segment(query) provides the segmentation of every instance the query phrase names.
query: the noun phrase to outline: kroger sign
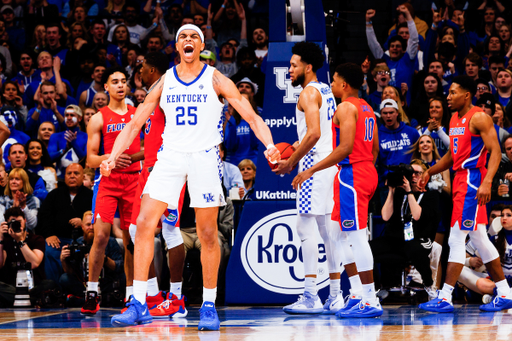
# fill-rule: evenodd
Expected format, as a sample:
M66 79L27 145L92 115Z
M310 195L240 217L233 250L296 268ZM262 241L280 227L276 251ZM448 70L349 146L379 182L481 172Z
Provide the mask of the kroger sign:
M241 259L244 268L252 280L265 289L282 294L302 294L304 289L304 276L303 257L300 238L296 232L296 209L290 209L276 212L261 219L252 226L246 234L241 246ZM327 286L329 277L324 244L318 230L317 237L319 252L317 275L317 288L321 289Z

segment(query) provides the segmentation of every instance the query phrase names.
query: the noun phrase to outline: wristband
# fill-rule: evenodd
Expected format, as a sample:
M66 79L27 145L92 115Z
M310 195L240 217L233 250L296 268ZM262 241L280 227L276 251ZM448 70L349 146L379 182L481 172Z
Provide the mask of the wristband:
M36 107L35 111L40 114L41 113L41 109L37 108Z
M466 260L465 261L464 266L469 267L471 267L470 262L470 258L472 257L468 257L464 259Z
M272 144L268 144L266 147L267 151L268 150L271 148L275 148L275 145L271 143Z
M366 25L372 25L372 21L366 21Z
M212 26L206 26L206 29L212 29Z
M437 29L437 25L433 23L432 22L432 27L431 25L432 29Z
M226 7L223 3L221 6L221 8L225 8Z
M17 243L19 244L18 245L19 249L23 248L26 244L25 241L21 241Z
M411 191L407 192L404 194L409 195L414 193Z

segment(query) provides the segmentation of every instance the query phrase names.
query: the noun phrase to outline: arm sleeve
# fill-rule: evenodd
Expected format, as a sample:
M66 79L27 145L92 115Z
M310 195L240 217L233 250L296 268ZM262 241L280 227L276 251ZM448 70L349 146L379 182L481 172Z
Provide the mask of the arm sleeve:
M410 35L406 52L409 54L411 60L415 59L418 52L419 42L418 32L417 31L416 26L413 20L407 22Z
M441 139L446 148L449 148L450 146L450 139L445 130L446 128L443 127L443 129L438 129L437 133L438 135Z
M73 148L79 159L83 159L86 155L86 149L87 141L86 139L85 144L79 142L77 137L71 144Z
M39 178L35 186L33 195L37 197L40 201L43 201L45 199L48 194L44 181L42 178Z
M58 148L58 142L55 134L51 134L53 135L51 136L48 144L48 152L50 156L50 158L52 162L56 162L60 159L61 155L61 154Z
M28 115L26 123L26 129L28 132L37 130L39 126L39 120L37 120L37 121L32 118L32 115L35 110L36 109L31 109L28 113Z
M377 40L373 27L368 27L367 25L366 30L366 34L368 42L368 45L374 57L378 59L383 57L384 52L382 48Z
M25 215L26 221L27 230L33 232L37 225L38 219L37 217L38 211L37 209L31 209L27 206L23 211Z

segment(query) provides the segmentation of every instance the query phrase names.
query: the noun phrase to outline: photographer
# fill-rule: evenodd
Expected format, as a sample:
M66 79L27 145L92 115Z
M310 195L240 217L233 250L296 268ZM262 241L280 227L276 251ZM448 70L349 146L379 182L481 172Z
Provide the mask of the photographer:
M412 169L402 171L403 185L396 185L388 175L387 184L389 188L389 192L382 210L382 219L388 222L383 236L373 239L370 243L375 263L381 263L379 259L386 255L395 255L400 256L411 262L421 274L425 288L429 295L436 295L433 285L432 275L429 256L438 224L439 214L438 209L439 193L435 191L420 192L417 183L427 168L422 161L416 159L411 162ZM384 271L381 266L383 277L382 281L386 286L396 273L400 279L401 267L395 271Z
M44 255L45 243L42 237L26 231L26 220L24 212L18 207L13 207L6 210L4 215L5 220L0 226L0 277L2 281L0 284L0 307L12 307L14 300L17 271L17 264L31 263L31 267L33 272L34 285L39 285L44 278L44 271L41 265Z
M87 281L88 261L88 254L92 245L94 236L94 231L92 221L92 211L86 211L83 216L81 227L84 235L78 238L74 238L71 244L63 246L60 258L64 272L61 276L59 282L65 293L73 295L83 299ZM123 255L118 243L114 238L110 237L105 252L105 256L103 266L104 273L100 280L100 285L103 295L113 292L115 288L125 288L125 281Z

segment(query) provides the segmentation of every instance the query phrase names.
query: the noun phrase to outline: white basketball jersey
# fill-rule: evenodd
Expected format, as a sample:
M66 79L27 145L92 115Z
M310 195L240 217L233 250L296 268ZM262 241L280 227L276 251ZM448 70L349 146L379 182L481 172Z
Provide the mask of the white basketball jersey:
M163 136L163 145L167 148L183 152L196 152L206 150L218 145L223 141L222 124L222 113L223 105L213 87L212 77L215 69L205 64L199 76L190 83L186 83L179 79L175 66L167 71L160 101L160 105L166 117L166 124Z
M320 138L310 152L322 153L327 152L332 152L333 148L332 137L332 118L336 109L335 99L332 93L330 86L326 84L317 82L311 82L304 88L311 87L317 88L322 97L322 103L319 110L320 120L321 137ZM307 127L305 117L305 113L301 111L296 106L296 111L297 131L300 144L307 132Z

